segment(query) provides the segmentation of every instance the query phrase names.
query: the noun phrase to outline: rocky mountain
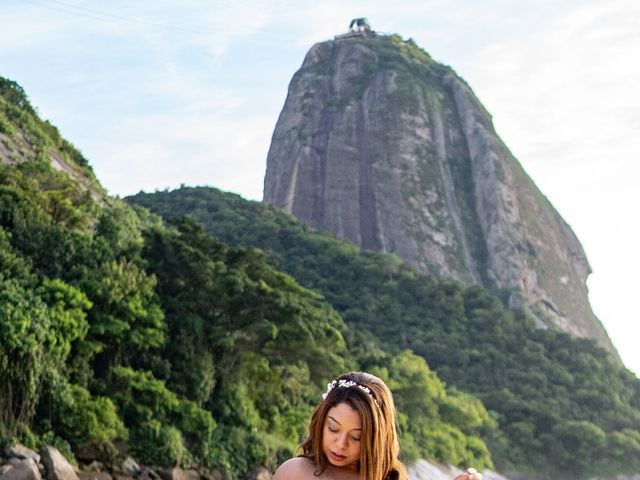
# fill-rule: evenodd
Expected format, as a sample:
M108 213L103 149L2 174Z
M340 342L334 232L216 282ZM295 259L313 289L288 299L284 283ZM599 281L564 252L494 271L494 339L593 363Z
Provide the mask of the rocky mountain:
M451 68L436 62L412 41L403 41L400 37L364 32L347 34L313 46L290 83L287 99L276 126L268 156L263 201L278 206L315 227L329 231L364 248L375 251L392 252L422 272L484 286L501 295L510 306L526 308L542 329L554 326L575 336L593 338L616 356L614 348L603 327L591 310L585 281L591 270L580 241L496 134L491 117L469 87Z

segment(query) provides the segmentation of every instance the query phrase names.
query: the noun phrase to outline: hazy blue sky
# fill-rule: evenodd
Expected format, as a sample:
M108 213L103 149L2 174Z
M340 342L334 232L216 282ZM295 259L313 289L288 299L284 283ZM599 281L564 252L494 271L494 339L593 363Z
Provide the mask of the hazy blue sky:
M640 325L636 276L640 270L640 157L640 3L635 0L501 0L470 1L436 0L249 1L153 0L100 2L95 0L0 0L0 75L21 83L42 116L58 126L62 134L84 152L107 191L120 196L181 185L211 185L257 200L261 199L265 162L270 140L290 79L312 44L345 32L351 18L367 16L375 30L412 38L438 61L452 66L471 86L492 115L498 132L534 180L577 233L595 270L588 282L593 306L629 368L640 374Z

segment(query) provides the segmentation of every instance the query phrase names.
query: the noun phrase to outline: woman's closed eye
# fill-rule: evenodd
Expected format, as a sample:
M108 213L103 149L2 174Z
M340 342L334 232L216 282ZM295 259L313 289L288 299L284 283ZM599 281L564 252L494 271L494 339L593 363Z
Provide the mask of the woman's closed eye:
M328 430L332 433L337 433L340 431L339 427L338 427L331 425L327 425ZM361 436L357 435L351 435L350 437L353 441L358 442L360 442L361 438Z

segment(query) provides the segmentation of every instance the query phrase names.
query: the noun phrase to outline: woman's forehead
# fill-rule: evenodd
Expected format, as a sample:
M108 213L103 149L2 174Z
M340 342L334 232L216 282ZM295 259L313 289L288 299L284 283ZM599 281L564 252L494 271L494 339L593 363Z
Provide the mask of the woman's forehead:
M362 428L362 423L359 412L347 403L341 402L330 408L327 413L327 418L330 419L342 427L349 430Z

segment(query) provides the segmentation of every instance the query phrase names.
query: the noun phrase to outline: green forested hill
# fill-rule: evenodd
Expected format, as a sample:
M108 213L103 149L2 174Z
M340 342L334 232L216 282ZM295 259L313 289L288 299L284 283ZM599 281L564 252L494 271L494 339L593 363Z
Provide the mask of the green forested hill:
M535 329L524 313L505 309L500 301L481 288L464 286L419 275L404 266L393 256L371 254L305 226L274 208L210 188L183 188L170 192L142 193L127 199L173 220L186 214L203 224L206 231L236 247L260 247L272 262L305 287L320 292L355 332L371 332L386 350L393 352L409 349L423 357L442 379L450 385L478 396L495 415L499 430L483 432L498 467L503 470L528 471L571 478L627 472L634 473L640 471L640 381L628 371L610 363L606 353L589 340L577 339L557 331ZM412 420L417 417L400 401L400 406ZM447 449L447 442L437 442L437 448Z
M365 368L387 379L402 410L403 447L408 460L424 456L461 465L492 466L492 462L483 439L495 431L495 423L478 399L453 388L448 390L423 359L407 350L387 351L373 338L348 326L335 308L315 292L299 285L290 275L281 272L257 249L228 245L205 233L201 226L188 218L169 223L143 209L106 196L83 156L49 123L41 121L18 84L0 78L0 445L20 441L31 447L52 443L78 461L100 460L109 463L128 454L149 465L186 465L229 472L236 477L260 464L271 468L293 453L305 430L311 410L330 379L347 369Z

